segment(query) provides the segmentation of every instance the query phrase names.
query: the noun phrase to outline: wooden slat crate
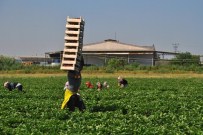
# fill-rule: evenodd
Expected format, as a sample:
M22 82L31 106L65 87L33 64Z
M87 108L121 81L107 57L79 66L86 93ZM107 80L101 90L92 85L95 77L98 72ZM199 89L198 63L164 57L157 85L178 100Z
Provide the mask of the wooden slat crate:
M84 26L85 22L84 21L81 17L79 18L71 18L67 17L67 20L65 34L65 38L64 36L65 41L63 55L60 69L63 70L78 70L81 60L82 53L83 41Z

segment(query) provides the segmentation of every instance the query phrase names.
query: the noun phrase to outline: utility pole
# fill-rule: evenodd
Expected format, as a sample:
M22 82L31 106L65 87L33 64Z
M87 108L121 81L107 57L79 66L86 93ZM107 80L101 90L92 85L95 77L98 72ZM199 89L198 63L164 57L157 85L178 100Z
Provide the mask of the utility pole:
M178 51L178 49L179 43L174 43L172 44L174 48L174 52L177 53Z

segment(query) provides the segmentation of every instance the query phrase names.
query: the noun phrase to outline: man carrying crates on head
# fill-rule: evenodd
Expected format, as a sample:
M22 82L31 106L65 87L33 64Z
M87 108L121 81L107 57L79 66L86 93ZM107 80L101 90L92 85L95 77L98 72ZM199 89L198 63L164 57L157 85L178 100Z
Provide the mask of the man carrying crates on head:
M61 109L64 109L65 107L69 108L70 111L74 111L76 106L80 111L82 111L86 108L85 107L83 100L82 100L80 95L78 92L79 88L81 84L81 70L83 69L84 61L82 54L83 38L84 25L84 21L81 17L79 18L69 18L68 16L67 21L66 27L65 46L61 65L61 69L63 70L67 70L67 76L69 84L66 87L66 88L64 96L64 100L61 106Z

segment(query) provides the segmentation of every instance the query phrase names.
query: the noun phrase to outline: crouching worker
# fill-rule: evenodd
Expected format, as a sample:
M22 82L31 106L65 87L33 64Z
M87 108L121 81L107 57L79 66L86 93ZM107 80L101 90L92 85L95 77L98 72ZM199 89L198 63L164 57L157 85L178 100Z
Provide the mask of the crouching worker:
M92 89L94 88L93 84L89 81L88 80L85 84L87 88Z
M101 83L102 82L97 82L96 87L97 85L97 90L100 91L102 90L103 86Z
M80 94L78 92L79 88L81 84L81 75L80 71L82 70L84 63L83 58L82 60L78 71L74 70L70 70L67 72L67 76L69 84L68 85L65 91L64 98L64 100L61 106L61 109L63 109L67 107L68 109L69 107L69 111L75 111L75 107L77 107L80 111L84 111L86 108L84 103L82 99L81 98Z
M106 89L110 88L109 87L109 85L106 80L103 84L103 87Z
M22 92L23 91L23 87L21 83L15 82L8 82L8 81L4 83L4 87L10 91L14 90L15 89L19 89L17 90Z
M127 80L119 76L118 79L118 86L122 88L129 86L128 85L128 84Z
M97 90L100 91L103 89L108 89L109 87L109 85L106 80L103 84L101 82L97 82L96 87L97 85Z

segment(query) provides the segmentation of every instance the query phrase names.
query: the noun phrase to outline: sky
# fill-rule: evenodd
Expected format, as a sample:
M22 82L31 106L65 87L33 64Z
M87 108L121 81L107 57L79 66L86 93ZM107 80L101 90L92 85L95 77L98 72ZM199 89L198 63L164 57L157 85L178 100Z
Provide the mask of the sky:
M157 51L175 52L174 44L177 44L177 51L182 52L189 52L195 55L203 55L203 0L76 0L0 0L0 55L11 56L44 56L45 52L63 51L64 45L65 25L67 16L72 17L82 17L85 21L85 26L83 43L85 44L101 42L107 39L115 39L122 43L139 45L142 46L150 46L154 45Z

